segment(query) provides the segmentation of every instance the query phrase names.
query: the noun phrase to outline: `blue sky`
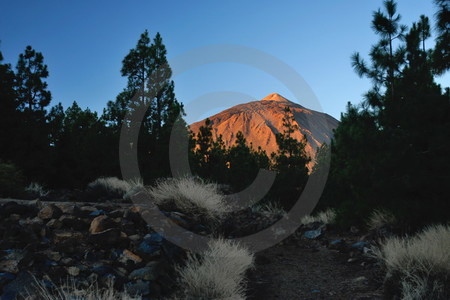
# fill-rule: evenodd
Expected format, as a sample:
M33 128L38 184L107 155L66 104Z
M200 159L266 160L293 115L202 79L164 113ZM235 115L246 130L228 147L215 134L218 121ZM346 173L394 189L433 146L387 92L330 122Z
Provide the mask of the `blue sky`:
M260 70L249 64L227 61L198 66L174 77L177 99L185 104L188 123L235 104L261 98L273 92L277 92L294 101L312 108L325 111L338 119L344 110L347 102L357 103L362 100L362 94L370 88L370 82L357 76L350 66L350 56L356 50L365 56L372 45L377 39L370 28L372 12L383 5L381 0L303 1L155 1L151 0L139 1L98 0L94 1L37 1L3 0L0 4L0 48L6 61L15 65L18 56L28 44L43 53L50 72L48 83L53 95L52 105L62 102L65 108L75 100L82 106L101 112L107 101L115 99L116 95L126 86L126 79L120 76L121 60L134 47L141 33L147 28L151 35L160 32L168 51L169 64L190 51L210 45L227 45L244 46L267 54L285 63L299 74L316 96L320 105L295 94L269 72ZM404 24L409 25L422 14L432 17L435 11L431 0L398 0L398 8ZM207 98L209 93L211 97L217 100L214 108L199 112L201 108L192 101L202 96ZM445 86L450 86L450 75L438 79Z

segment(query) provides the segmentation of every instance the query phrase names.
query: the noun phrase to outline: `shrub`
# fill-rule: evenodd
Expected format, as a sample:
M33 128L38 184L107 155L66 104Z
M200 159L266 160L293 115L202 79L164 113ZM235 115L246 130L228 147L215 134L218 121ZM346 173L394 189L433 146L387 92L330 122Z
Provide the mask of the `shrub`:
M0 197L19 197L23 195L24 187L24 178L22 173L13 163L8 163L0 162Z
M370 230L373 230L381 228L386 226L395 224L396 223L396 219L395 217L390 211L377 209L373 211L373 212L369 218L367 225Z
M300 220L301 224L305 225L313 223L318 222L325 224L332 224L335 220L336 216L336 212L332 209L330 209L320 212L315 215L309 215L305 216Z
M137 179L128 181L118 179L117 177L105 177L103 178L99 178L89 184L87 188L87 193L90 198L95 200L102 199L130 199L133 194L135 193L138 188L143 188L143 184L141 180Z
M251 207L252 213L260 214L267 217L275 216L277 217L281 217L287 214L287 212L282 208L278 205L271 202L270 202L266 204L258 204Z
M388 297L400 296L404 299L450 299L450 287L447 282L450 278L450 226L439 225L427 228L420 233L413 237L387 239L375 253L385 266L386 270L385 291Z
M182 178L170 178L158 181L155 187L151 188L149 192L159 207L165 210L177 210L189 216L210 221L216 221L220 219L229 211L229 207L226 202L226 197L220 192L217 184L204 182L201 178L184 177Z
M32 197L36 198L46 196L50 193L39 184L34 182L31 182L25 189L25 191Z
M58 286L49 281L51 287L43 281L39 280L35 278L34 292L28 292L29 296L36 295L37 299L46 300L52 300L56 299L61 300L139 300L143 298L140 296L131 296L125 292L118 292L114 290L113 281L109 280L107 283L107 287L102 289L96 284L92 284L86 288L82 287L74 281L76 279L67 280L66 284Z
M218 239L210 242L206 251L200 255L189 254L186 264L183 268L178 268L178 273L180 278L180 282L185 298L192 299L245 299L245 272L253 266L254 260L253 254L238 244L228 240Z

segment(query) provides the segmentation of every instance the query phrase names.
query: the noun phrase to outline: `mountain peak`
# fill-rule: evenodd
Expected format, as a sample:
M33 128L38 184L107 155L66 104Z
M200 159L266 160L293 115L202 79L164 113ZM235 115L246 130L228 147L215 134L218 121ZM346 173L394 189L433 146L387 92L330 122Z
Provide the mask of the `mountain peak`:
M264 98L261 100L272 101L279 101L283 102L288 101L290 101L279 94L277 93L272 93L268 95Z

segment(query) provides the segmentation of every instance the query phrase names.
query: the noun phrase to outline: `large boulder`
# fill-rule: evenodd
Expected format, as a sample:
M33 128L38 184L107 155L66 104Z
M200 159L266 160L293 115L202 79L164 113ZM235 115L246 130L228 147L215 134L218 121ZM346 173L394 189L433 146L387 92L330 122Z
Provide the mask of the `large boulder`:
M114 221L105 215L102 215L95 217L92 221L90 225L89 231L91 234L96 233L97 233L116 227L117 225Z
M44 220L57 219L62 215L62 211L60 208L53 204L51 204L44 207L39 211L38 216L40 219Z

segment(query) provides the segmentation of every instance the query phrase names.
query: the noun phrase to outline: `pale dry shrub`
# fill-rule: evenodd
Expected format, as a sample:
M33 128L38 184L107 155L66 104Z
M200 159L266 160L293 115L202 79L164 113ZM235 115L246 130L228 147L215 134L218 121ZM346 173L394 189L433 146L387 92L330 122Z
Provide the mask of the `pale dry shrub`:
M396 237L387 239L383 243L379 249L375 249L375 254L382 262L386 269L387 284L391 286L399 286L401 290L403 299L426 299L421 296L425 295L434 299L446 299L450 296L449 292L448 280L450 280L450 226L438 225L427 228L415 236L403 238Z
M142 191L144 191L146 190L144 185L142 179L138 178L134 178L136 179L128 180L127 182L130 186L130 187L125 193L123 196L123 199L131 201L133 198L133 196Z
M25 186L25 191L26 191L36 196L37 197L43 197L48 195L50 193L46 190L45 190L43 186L35 182L31 182L26 188Z
M180 284L185 298L190 299L245 299L245 290L246 286L245 277L245 273L249 268L253 267L254 257L247 249L232 241L223 239L218 239L210 242L206 251L199 255L189 254L185 267L179 267L178 272L180 280Z
M332 224L335 220L336 216L336 212L332 209L329 209L324 211L320 212L313 216L309 215L302 217L300 221L301 224L305 225L318 222L325 224Z
M155 187L149 189L150 194L158 206L162 208L167 208L174 209L191 216L212 221L216 221L222 218L229 211L229 207L226 201L226 197L220 193L218 185L214 183L208 183L199 178L193 177L184 177L180 178L170 178L158 181Z
M374 230L388 225L392 225L396 223L396 219L394 215L390 212L386 210L374 210L368 220L367 225L370 230Z
M287 213L285 210L276 204L275 204L271 202L270 203L262 204L258 204L251 207L252 212L258 214L268 217L276 216L279 217L286 215Z
M86 288L81 286L75 282L75 279L68 279L64 285L57 286L52 283L53 287L50 287L42 281L34 277L35 282L34 287L34 292L28 292L29 296L34 295L40 300L56 300L54 299L63 300L139 300L143 298L140 296L132 296L125 292L119 292L114 290L113 281L109 280L107 283L107 287L103 289L99 288L98 284L93 283Z
M131 199L131 196L135 194L139 189L144 188L143 183L141 179L135 179L126 181L119 179L116 177L104 177L96 179L96 180L88 184L87 191L95 198L103 197L112 198L118 198Z

